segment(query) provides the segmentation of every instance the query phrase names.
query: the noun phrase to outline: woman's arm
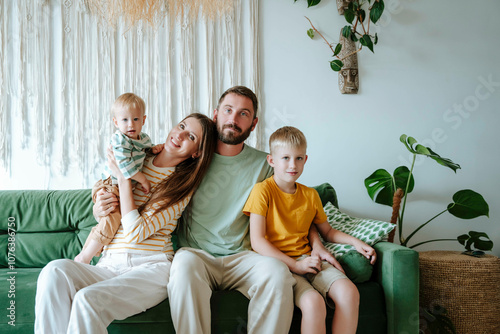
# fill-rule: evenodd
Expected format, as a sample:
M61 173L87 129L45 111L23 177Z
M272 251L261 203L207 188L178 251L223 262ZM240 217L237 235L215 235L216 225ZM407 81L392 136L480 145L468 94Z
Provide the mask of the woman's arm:
M282 252L269 241L265 238L266 232L266 218L261 215L250 213L250 236L252 248L258 253L262 255L273 257L285 263L292 272L299 274L313 273L314 274L318 273L321 269L321 259L314 257L308 257L300 261L298 261L288 256Z
M112 172L115 177L117 178L120 196L120 205L121 213L122 217L126 216L128 213L137 209L133 195L133 190L131 180L126 178L125 177L119 168L113 152L112 150L108 148L107 156L108 158L108 166Z
M155 214L156 208L162 205L161 201L156 203L140 214L138 213L134 198L132 185L130 179L126 179L120 171L112 151L108 149L108 166L117 179L120 193L120 205L122 216L122 224L124 231L124 237L127 242L139 243L145 240L158 231L165 228L170 225L174 230L177 219L179 219L182 213L189 202L190 196L184 199L180 202L174 205L170 206L166 209Z

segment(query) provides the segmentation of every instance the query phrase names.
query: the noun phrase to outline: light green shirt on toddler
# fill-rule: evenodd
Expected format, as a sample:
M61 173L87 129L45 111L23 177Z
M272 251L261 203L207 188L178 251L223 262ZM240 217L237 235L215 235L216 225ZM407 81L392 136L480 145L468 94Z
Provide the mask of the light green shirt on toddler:
M254 185L268 178L273 174L273 170L267 163L266 159L267 153L255 149L245 144L242 152L232 157L215 154L209 169L202 182L192 199L191 208L184 211L182 222L177 231L180 247L190 247L204 250L215 256L223 256L233 254L251 249L249 234L249 217L241 212Z

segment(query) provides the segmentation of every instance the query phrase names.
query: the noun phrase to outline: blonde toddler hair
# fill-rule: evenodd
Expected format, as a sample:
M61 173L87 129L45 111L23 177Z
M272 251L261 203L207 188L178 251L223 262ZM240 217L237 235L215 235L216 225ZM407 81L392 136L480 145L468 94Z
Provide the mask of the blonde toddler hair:
M117 98L113 104L111 108L111 111L113 115L114 116L118 110L125 108L135 108L140 110L143 116L145 115L145 110L146 108L144 100L140 97L133 93L124 93Z

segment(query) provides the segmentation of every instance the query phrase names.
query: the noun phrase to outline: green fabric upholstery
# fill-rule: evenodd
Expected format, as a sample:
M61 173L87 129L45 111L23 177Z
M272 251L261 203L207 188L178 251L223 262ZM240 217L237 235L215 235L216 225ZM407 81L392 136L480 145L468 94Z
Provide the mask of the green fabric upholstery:
M5 310L0 315L4 319L0 324L0 333L33 333L36 283L41 268L51 260L76 256L95 222L92 216L92 203L90 197L90 190L70 190L66 191L0 191L0 310ZM418 333L418 327L418 275L418 252L399 246L383 242L374 246L379 257L374 272L369 281L357 285L361 297L358 334L407 333ZM249 301L238 291L215 291L211 297L212 333L232 333L245 332L247 321L247 310ZM109 333L174 333L168 299L147 311L120 321L115 321L108 327ZM324 184L316 188L323 201L338 204L335 191L331 185ZM300 333L300 311L296 308L290 333ZM15 327L8 324L8 307L15 301ZM9 235L9 219L16 223L14 236ZM329 329L334 310L329 308L326 321ZM9 238L15 238L15 243L10 242ZM13 287L13 295L8 293Z
M379 256L375 265L375 273L376 281L383 287L386 303L388 325L387 334L412 333L418 333L419 303L419 266L418 253L408 248L388 242L381 242L373 246Z
M64 258L73 258L78 254L92 227L96 223L92 215L91 190L72 190L70 191L0 191L0 201L2 209L0 213L0 246L5 249L8 237L8 218L13 217L15 224L16 258L15 267L20 268L41 268L53 259ZM7 267L7 258L2 256L0 260L0 267Z
M328 183L323 183L323 184L313 187L318 193L321 199L323 208L328 202L329 202L333 204L334 206L338 208L338 201L335 189Z

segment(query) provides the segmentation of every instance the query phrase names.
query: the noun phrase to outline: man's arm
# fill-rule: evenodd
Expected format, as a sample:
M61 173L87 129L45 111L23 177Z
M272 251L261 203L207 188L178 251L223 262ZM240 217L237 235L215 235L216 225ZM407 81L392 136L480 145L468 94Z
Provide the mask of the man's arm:
M318 258L308 257L304 260L298 261L286 255L277 248L269 241L265 238L266 232L266 218L261 215L250 213L250 236L252 248L258 253L262 255L273 257L280 260L285 263L292 272L299 274L311 273L315 274L321 270L321 260Z

